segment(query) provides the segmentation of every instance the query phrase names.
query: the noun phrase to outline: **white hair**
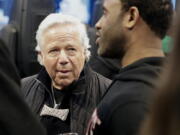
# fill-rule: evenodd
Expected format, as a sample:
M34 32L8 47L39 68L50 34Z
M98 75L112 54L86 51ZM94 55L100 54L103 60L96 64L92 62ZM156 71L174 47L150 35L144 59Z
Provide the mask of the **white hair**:
M48 15L40 24L36 33L36 36L37 46L39 46L41 50L42 47L41 40L42 35L43 36L44 31L46 30L52 26L56 24L71 24L76 25L73 27L76 27L78 31L77 31L79 34L80 38L82 42L82 44L85 50L85 53L86 61L88 61L90 57L90 54L89 47L90 49L89 40L87 33L85 25L82 23L81 22L81 21L74 17L69 15L65 15L61 13L52 13Z

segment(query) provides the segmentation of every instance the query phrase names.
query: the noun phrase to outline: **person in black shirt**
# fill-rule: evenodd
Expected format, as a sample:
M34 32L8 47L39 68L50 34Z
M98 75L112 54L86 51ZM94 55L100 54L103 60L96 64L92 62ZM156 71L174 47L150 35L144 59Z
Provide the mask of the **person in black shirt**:
M18 75L15 65L14 65L9 51L1 39L0 41L0 91L0 134L3 135L46 135L46 133L43 127L37 119L33 114L25 102L22 95L20 88L20 78Z
M85 131L89 120L93 111L101 99L107 88L110 85L111 81L99 74L98 74L91 70L87 63L89 59L90 55L89 46L89 40L86 32L85 25L83 24L77 19L71 16L55 13L47 16L41 23L38 28L36 37L38 45L40 49L40 59L43 66L42 70L36 75L25 78L22 81L22 89L26 100L29 105L33 111L39 116L41 121L46 128L49 135L54 135L62 133L71 132L77 133L81 135L85 134Z
M48 132L48 134L55 134L59 132L64 133L70 132L70 115L68 115L66 120L64 121L61 120L56 118L57 117L47 116L46 115L41 117L41 121L44 125L46 128ZM56 100L57 104L55 108L60 109L66 109L70 108L69 100L69 96L68 89L66 92L65 90L61 91L59 89L53 88L54 94L53 92L54 96L54 100Z
M179 135L180 133L180 111L179 106L180 108L180 102L179 98L180 94L180 61L179 63L180 55L180 10L175 14L177 15L175 20L178 21L174 24L176 24L176 31L173 31L175 34L173 49L171 53L170 57L168 57L167 63L164 68L163 72L159 80L158 79L158 84L156 88L156 95L153 101L154 101L150 109L152 109L151 110L148 116L142 125L140 134L138 135Z
M96 42L99 46L98 50L98 54L103 57L119 59L119 63L122 67L110 86L102 100L93 114L87 129L87 134L106 135L133 135L137 134L141 123L145 115L149 110L149 106L151 99L153 96L153 82L159 75L164 55L160 45L162 45L161 41L170 26L173 12L171 0L154 0L156 1L148 0L104 0L103 7L103 15L96 25L97 33L98 38L97 38Z

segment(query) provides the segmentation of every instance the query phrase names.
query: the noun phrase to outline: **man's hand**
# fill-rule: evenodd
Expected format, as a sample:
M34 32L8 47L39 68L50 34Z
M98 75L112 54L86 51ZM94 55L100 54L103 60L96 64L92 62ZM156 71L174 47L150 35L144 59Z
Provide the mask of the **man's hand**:
M101 121L98 117L97 113L97 109L95 109L88 124L87 130L86 131L86 135L93 135L93 131L95 128L96 124L100 125L101 123Z

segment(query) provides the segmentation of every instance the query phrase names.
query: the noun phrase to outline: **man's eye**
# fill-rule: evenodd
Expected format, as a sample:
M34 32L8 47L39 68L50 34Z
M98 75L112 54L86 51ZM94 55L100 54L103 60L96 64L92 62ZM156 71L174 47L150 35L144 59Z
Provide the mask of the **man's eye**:
M60 50L56 49L53 49L49 51L49 53L58 52Z
M103 15L106 15L107 13L107 11L105 10L103 10Z
M77 48L67 48L67 54L71 56L75 55L77 50L75 49Z
M59 52L59 50L57 49L53 49L48 52L49 56L56 57L54 56L58 56Z
M68 48L69 51L76 51L76 49L74 48Z

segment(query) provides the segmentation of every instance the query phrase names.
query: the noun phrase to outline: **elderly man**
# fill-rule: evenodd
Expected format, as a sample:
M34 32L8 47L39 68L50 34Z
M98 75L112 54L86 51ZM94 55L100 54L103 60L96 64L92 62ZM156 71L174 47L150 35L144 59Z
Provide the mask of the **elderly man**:
M164 55L161 47L162 43L161 41L165 35L171 23L173 10L171 0L104 0L103 7L103 15L96 25L98 37L96 41L99 45L98 54L104 57L119 59L119 63L122 67L121 71L118 74L112 84L108 89L106 94L103 99L94 112L87 131L87 133L92 133L96 123L97 123L97 128L95 128L94 133L100 135L135 135L138 131L141 123L145 115L149 110L149 104L153 95L153 81L158 77Z
M44 19L40 25L37 31L36 39L38 44L40 48L41 61L44 67L38 75L31 76L26 78L22 80L22 86L23 92L28 103L32 110L40 116L41 121L47 129L48 134L56 134L68 132L75 132L81 135L84 135L87 124L93 110L96 106L100 100L109 85L111 81L98 74L94 72L88 67L87 62L90 56L89 47L89 39L88 39L85 27L80 21L73 17L61 14L54 13L56 14L51 14Z

